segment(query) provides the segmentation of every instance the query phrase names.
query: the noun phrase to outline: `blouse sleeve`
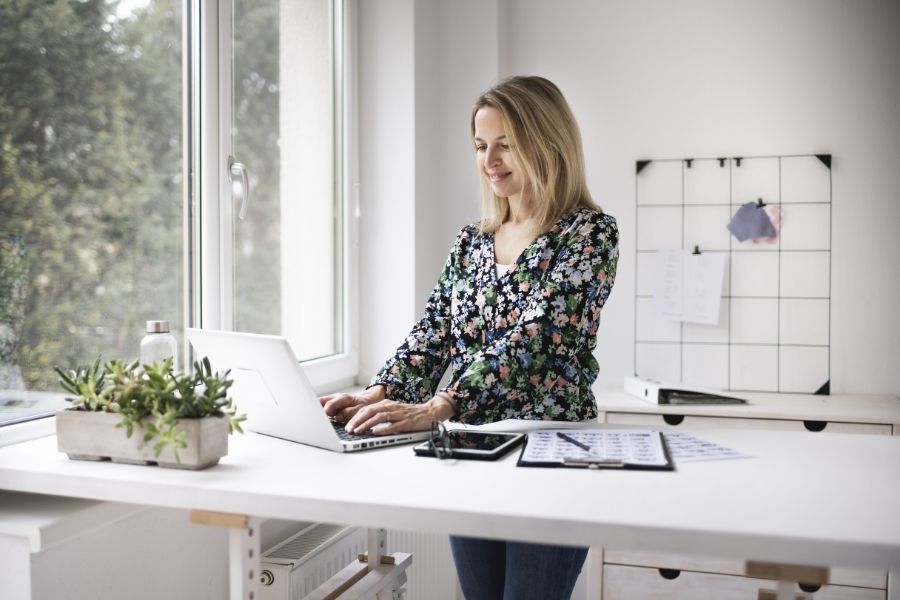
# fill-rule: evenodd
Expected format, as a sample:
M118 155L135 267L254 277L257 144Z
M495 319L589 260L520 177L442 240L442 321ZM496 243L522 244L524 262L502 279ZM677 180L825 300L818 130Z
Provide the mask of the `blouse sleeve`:
M374 377L369 386L382 385L386 387L385 397L404 402L419 403L427 401L433 394L449 363L451 342L450 319L451 301L454 281L458 278L461 269L465 270L463 247L471 234L467 227L459 233L437 282L427 301L423 317L416 323L394 355L385 364Z
M446 390L457 402L457 418L463 422L475 424L522 416L524 406L547 396L554 387L564 382L575 382L582 374L582 363L591 358L601 311L613 287L618 255L618 233L615 220L606 214L597 219L583 221L572 231L562 233L555 255L547 261L548 272L529 290L520 317L483 347L466 369L456 374Z

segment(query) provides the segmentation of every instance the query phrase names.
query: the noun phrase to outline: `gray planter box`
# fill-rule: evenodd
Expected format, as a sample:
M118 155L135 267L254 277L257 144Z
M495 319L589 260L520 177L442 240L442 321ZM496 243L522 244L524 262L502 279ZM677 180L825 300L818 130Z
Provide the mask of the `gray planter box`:
M178 421L177 429L187 431L186 442L188 447L178 449L177 460L173 447L165 447L157 458L154 449L154 440L144 443L142 429L135 427L131 437L126 437L126 429L115 427L122 419L121 415L113 413L65 410L56 413L56 426L59 451L66 453L70 459L85 460L109 460L120 463L150 465L187 469L201 469L217 464L220 458L227 454L229 429L227 417L210 417L199 419L183 419Z

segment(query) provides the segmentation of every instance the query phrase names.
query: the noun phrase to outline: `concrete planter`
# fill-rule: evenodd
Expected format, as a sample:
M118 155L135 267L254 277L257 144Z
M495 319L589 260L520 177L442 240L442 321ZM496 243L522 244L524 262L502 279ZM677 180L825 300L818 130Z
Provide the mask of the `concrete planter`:
M126 437L125 429L115 427L122 419L121 414L70 410L63 410L56 413L56 426L59 451L66 453L70 459L85 460L109 460L120 463L150 465L187 469L201 469L217 464L220 458L227 454L229 429L227 417L210 417L199 419L179 419L177 429L187 431L186 442L188 447L178 449L177 460L173 447L165 447L157 457L154 450L154 440L144 443L142 430L136 427L131 437Z

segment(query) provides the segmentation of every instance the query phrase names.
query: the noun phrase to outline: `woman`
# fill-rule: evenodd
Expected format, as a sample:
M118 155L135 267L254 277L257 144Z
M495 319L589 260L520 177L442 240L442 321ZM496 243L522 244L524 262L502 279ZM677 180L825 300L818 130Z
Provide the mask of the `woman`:
M593 202L586 186L580 133L568 104L555 84L541 77L511 77L482 94L472 108L470 126L482 187L483 220L461 230L421 319L363 393L326 395L321 400L327 414L347 423L344 428L354 434L373 429L378 435L429 429L433 422L451 418L472 425L507 419L582 421L597 416L591 387L599 368L593 355L600 312L612 288L618 255L616 222ZM451 546L464 595L468 598L569 598L588 550L451 537ZM436 389L449 364L450 382L440 390Z

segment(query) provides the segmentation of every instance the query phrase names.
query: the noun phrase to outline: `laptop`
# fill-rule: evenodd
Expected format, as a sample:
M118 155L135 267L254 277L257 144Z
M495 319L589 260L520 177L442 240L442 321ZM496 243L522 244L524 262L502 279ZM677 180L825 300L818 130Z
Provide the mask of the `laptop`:
M377 436L368 432L362 435L351 435L345 432L342 425L330 419L323 410L316 394L286 339L278 336L188 328L186 334L198 357L208 357L214 371L223 372L230 369L230 377L235 381L228 393L234 400L239 412L248 415L242 427L258 433L338 452L349 452L421 441L429 438L429 431Z

